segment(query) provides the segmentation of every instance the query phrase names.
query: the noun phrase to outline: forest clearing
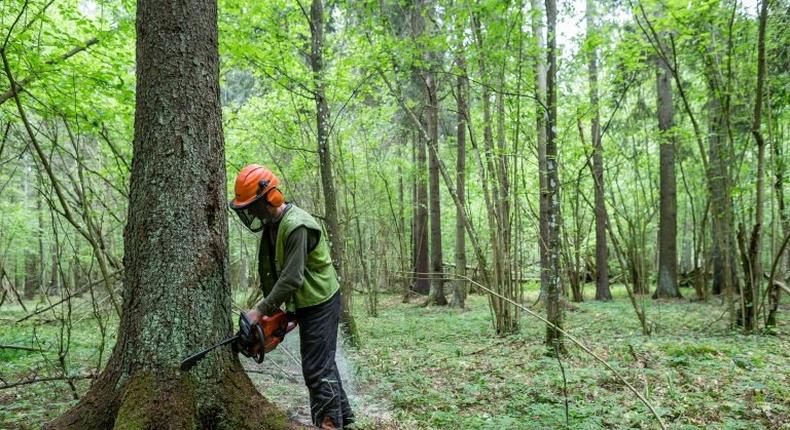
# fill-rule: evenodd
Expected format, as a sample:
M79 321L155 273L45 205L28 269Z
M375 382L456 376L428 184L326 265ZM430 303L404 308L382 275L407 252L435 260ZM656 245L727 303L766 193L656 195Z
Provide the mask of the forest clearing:
M466 311L452 311L401 303L400 296L382 296L381 315L376 318L361 316L358 321L363 348L345 352L347 363L343 363L344 378L350 382L352 403L360 409L360 429L457 428L503 429L565 428L564 384L557 360L546 355L541 340L541 323L525 320L522 333L505 338L491 337L488 311L483 296L471 296ZM784 428L790 421L790 380L787 370L790 346L783 338L730 335L717 303L700 304L686 301L648 304L657 331L650 339L641 335L638 323L630 315L624 289L613 285L614 302L588 301L575 306L567 316L572 333L609 361L655 403L671 428ZM620 383L581 351L571 349L570 355L562 359L566 374L569 428L658 428L650 413ZM309 423L303 399L306 395L298 363L298 343L290 342L266 359L274 362L258 365L246 358L245 367L261 373L250 373L260 391L302 422ZM38 424L57 417L75 403L66 381L25 386L0 392L0 403L7 405L0 418L6 428L38 428ZM95 349L97 326L86 318L73 327L75 339L70 375L90 374L98 358ZM41 359L39 352L2 350L2 358L8 365L6 376L23 375ZM33 321L12 332L3 332L0 341L5 344L27 341ZM55 349L45 341L57 337L55 325L40 330L41 349ZM80 393L88 387L84 380L73 381ZM20 308L6 318L24 315ZM536 285L527 296L537 298Z
M341 372L348 383L352 404L359 409L359 429L459 428L492 429L530 429L565 428L565 389L567 393L569 428L659 428L647 409L615 379L585 354L573 349L562 359L566 374L565 384L556 358L545 355L539 322L524 321L523 332L503 339L490 335L490 318L483 296L471 295L466 311L425 308L414 303L402 304L400 296L383 296L379 318L366 317L361 308L358 322L363 347L352 350L345 348ZM762 338L729 334L718 303L662 302L647 305L657 328L653 337L642 337L638 323L630 316L624 288L613 285L614 302L588 301L575 306L567 317L573 333L609 361L656 404L670 428L784 428L790 419L790 382L787 367L790 345L781 337ZM297 419L309 424L296 339L292 338L260 366L245 358L244 364L259 390ZM62 380L54 384L32 384L0 392L0 402L6 405L0 419L6 428L32 429L58 416L75 403L69 385ZM69 370L74 376L91 373L97 359L95 326L87 317L74 326L73 363ZM24 375L41 360L40 352L2 350L2 358L9 366L4 376ZM35 323L29 320L12 332L3 331L0 339L4 344L26 342ZM39 331L40 349L55 349L45 341L56 338L56 326ZM85 380L73 381L80 392L88 387ZM3 317L24 316L18 307ZM537 284L527 293L530 300L537 297ZM593 298L589 287L587 299Z
M150 430L211 429L424 429L669 428L790 429L790 211L787 207L790 113L790 1L775 0L1 0L0 5L0 429Z

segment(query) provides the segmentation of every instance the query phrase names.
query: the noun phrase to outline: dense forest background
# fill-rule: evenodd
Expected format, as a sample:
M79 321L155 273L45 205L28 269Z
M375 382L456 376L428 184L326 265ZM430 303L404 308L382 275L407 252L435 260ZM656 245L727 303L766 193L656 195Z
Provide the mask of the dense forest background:
M362 348L376 317L401 301L439 307L468 308L467 299L488 309L485 331L491 336L520 336L538 326L550 353L560 356L580 342L568 334L567 313L584 300L622 301L617 311L635 323L641 336L657 335L682 314L662 314L662 307L680 298L725 324L717 333L783 337L787 327L782 305L790 274L790 210L786 205L790 110L790 4L786 1L499 1L473 0L355 1L218 1L221 104L227 178L251 162L269 165L282 179L286 196L325 222L345 294L344 328L348 342ZM11 323L45 317L61 322L54 361L46 363L78 391L67 376L79 360L69 355L71 312L82 313L96 331L87 343L101 346L91 359L94 369L105 364L122 307L124 228L127 224L135 103L135 2L127 0L7 0L0 4L0 263L0 306L16 308ZM238 308L246 308L258 296L257 239L229 212L230 282ZM194 175L187 166L165 173L188 182ZM8 328L6 343L28 342ZM590 315L584 324L608 324Z

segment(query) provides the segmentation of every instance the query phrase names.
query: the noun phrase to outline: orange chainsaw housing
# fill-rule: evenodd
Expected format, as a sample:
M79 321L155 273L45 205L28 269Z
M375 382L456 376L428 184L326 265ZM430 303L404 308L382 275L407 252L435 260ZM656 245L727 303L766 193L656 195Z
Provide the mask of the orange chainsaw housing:
M276 348L282 341L285 335L297 326L297 322L289 319L288 314L281 310L279 310L269 316L262 316L257 323L261 326L264 334L264 353L268 353ZM257 354L260 347L260 343L256 342L249 352Z

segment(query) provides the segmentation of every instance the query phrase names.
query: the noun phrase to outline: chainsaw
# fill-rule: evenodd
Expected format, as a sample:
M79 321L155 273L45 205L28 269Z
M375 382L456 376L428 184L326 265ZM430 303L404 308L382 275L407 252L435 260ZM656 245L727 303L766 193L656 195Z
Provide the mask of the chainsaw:
M239 329L236 334L223 340L208 348L189 356L181 361L180 367L181 371L188 371L211 351L222 346L231 344L233 351L252 358L258 363L263 362L265 354L274 350L287 334L297 326L297 322L281 309L269 316L262 316L258 322L249 321L244 312L239 314Z

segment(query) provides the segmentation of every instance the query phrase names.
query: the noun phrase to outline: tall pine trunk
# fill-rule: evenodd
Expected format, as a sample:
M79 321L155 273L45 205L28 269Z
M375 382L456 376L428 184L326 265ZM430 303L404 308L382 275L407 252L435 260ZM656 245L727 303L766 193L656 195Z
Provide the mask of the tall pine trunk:
M594 199L596 250L596 287L595 300L612 300L609 284L607 239L606 232L607 216L604 192L604 183L603 150L601 141L600 116L598 94L598 76L595 16L595 0L587 0L586 20L588 41L592 44L588 64L590 100L594 114L591 127L591 137L593 145L593 153Z
M458 197L459 205L456 209L455 263L455 273L457 278L453 283L453 294L451 302L452 307L465 308L467 280L463 279L466 275L466 249L464 217L463 209L465 205L466 136L466 121L467 109L466 100L468 81L465 76L465 60L460 56L456 61L460 72L456 79L457 119L457 149L456 172L456 192Z
M448 305L444 290L441 219L441 209L438 149L438 128L439 106L436 77L433 70L436 65L437 57L433 49L420 44L424 51L423 55L425 66L421 71L426 103L424 118L425 122L424 126L428 133L428 145L434 148L429 155L429 190L430 232L430 256L431 272L430 293L427 303L438 305ZM422 21L421 26L425 34L433 36L433 1L427 0L421 0L417 7L416 18Z
M768 103L767 110L767 125L772 143L774 159L774 193L777 203L777 209L779 221L779 237L786 237L790 232L790 218L788 215L785 200L785 177L788 161L785 157L785 153L782 147L783 142L780 135L777 139L775 130L776 125L772 120L772 111ZM782 291L774 281L775 278L769 280L768 307L768 314L765 321L766 326L776 326L776 316L779 310ZM774 257L779 260L776 268L777 273L783 273L782 265L784 264L784 273L790 273L790 249L786 248L784 251L784 260L781 254ZM770 101L770 93L766 92L766 96Z
M415 176L416 180L415 193L414 248L414 280L412 288L415 292L424 295L429 294L431 285L429 245L428 179L426 175L427 151L426 140L430 131L425 135L421 133L414 133L414 143L416 150ZM425 22L422 16L422 6L420 2L415 2L412 12L411 21L413 36L417 41L422 37L425 31ZM426 84L423 75L423 71L420 66L415 65L412 74L412 84L417 89L416 94L422 94ZM427 105L427 100L417 100L417 105L422 106L420 110L420 121L425 129Z
M562 329L564 316L564 305L562 295L560 260L561 251L560 228L560 189L557 158L557 65L556 31L557 9L556 0L546 0L547 34L547 105L548 111L546 157L546 177L548 201L547 206L548 241L546 265L542 268L545 273L546 283L542 289L546 295L547 319L553 326L547 325L545 342L550 349L560 353L564 352L563 334L557 329Z
M43 212L41 206L42 196L36 194L29 183L26 180L23 185L24 195L28 201L35 199L36 203L35 209L37 222L36 239L37 253L28 248L25 251L23 256L24 260L25 275L24 290L23 294L24 298L29 299L33 298L37 293L42 291L43 277L44 242L43 241ZM29 166L27 158L24 164L28 174L32 174L32 161Z
M765 37L768 9L768 0L762 0L760 10L758 30L758 56L756 94L751 132L757 146L757 176L755 184L755 220L752 230L749 248L748 269L742 299L744 306L744 313L742 323L744 330L751 333L756 327L756 309L760 292L763 275L762 260L762 232L764 219L765 159L765 140L761 131L763 96L766 71L765 48Z
M658 121L660 136L660 187L658 262L658 284L653 296L655 298L675 298L681 296L677 283L677 261L676 238L677 225L675 159L675 141L672 129L674 125L673 120L674 110L672 102L671 70L664 57L657 57L656 82Z
M546 179L546 132L547 113L544 107L546 99L546 69L543 55L545 46L543 35L543 11L539 0L531 0L531 29L536 38L538 54L534 57L535 65L535 81L537 105L535 118L537 139L539 190L539 223L538 246L541 268L547 267L548 225L547 221L548 197ZM547 272L541 269L541 297L544 297L545 291L544 287L548 284L546 277Z
M137 78L135 122L128 219L125 231L123 307L117 342L106 368L76 406L51 424L49 428L94 429L124 428L167 429L218 428L228 429L255 428L279 429L289 426L283 414L257 393L231 348L222 348L210 354L191 372L177 371L181 357L233 333L228 266L225 160L219 97L216 0L139 0L137 6Z

